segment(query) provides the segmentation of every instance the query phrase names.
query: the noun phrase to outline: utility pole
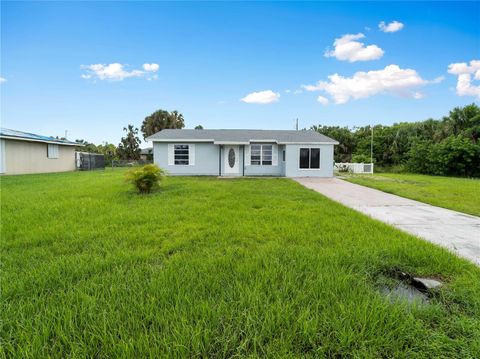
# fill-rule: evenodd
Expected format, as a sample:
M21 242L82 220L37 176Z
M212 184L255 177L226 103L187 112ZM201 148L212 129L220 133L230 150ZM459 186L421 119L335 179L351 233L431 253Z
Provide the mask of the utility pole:
M371 126L371 163L373 163L373 126Z
M296 118L296 123L295 128L297 132L298 130L298 118Z

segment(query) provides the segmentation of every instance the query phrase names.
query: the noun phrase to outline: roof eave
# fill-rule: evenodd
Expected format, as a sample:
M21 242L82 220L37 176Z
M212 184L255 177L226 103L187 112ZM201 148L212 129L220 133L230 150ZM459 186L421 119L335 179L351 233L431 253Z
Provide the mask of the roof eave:
M312 144L319 145L337 145L340 143L336 141L301 141L303 142L297 141L292 141L290 142L278 142L278 144L285 145L297 145L295 144L302 145Z
M173 138L167 139L157 139L149 137L145 139L146 141L159 142L210 142L212 143L216 141L213 139L171 139Z
M7 139L23 141L34 142L46 143L62 145L69 146L83 146L83 145L71 142L62 142L53 140L51 141L47 140L35 139L20 137L16 136L12 136L0 135L0 138Z

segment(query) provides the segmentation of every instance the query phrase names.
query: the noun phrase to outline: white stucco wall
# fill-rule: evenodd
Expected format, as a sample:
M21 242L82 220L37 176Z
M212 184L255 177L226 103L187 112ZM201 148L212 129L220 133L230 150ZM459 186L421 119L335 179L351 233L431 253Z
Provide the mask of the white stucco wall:
M275 176L298 177L333 177L333 145L325 145L305 144L303 145L279 145L275 147L278 151L278 155L277 165L271 165L265 166L259 165L255 166L249 165L246 158L244 162L244 152L243 145L239 145L239 176ZM168 156L168 143L160 142L153 142L154 163L166 170L172 175L206 175L213 176L224 175L225 160L224 157L224 146L216 145L212 143L193 143L183 142L180 144L194 144L195 158L195 163L188 165L169 165ZM299 149L305 147L309 147L320 148L320 169L299 169ZM285 149L286 161L283 161L283 152ZM249 151L245 150L245 156L248 156Z
M334 145L329 145L301 144L303 145L286 145L286 153L285 176L290 177L333 177L333 164L334 160L333 153ZM300 148L320 148L320 169L299 169L299 156Z
M176 144L194 144L195 158L194 164L186 165L169 165L168 156L168 143L158 142L154 142L153 145L154 163L163 169L167 170L170 175L200 175L219 176L219 146L215 145L212 143L190 143L184 142Z

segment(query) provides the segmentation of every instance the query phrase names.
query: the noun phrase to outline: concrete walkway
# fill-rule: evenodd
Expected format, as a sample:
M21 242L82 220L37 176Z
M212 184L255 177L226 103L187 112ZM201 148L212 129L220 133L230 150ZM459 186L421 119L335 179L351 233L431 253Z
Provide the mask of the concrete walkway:
M351 208L431 242L447 248L455 253L480 265L480 217L473 216L408 199L363 186L355 184L335 178L295 178L297 182Z

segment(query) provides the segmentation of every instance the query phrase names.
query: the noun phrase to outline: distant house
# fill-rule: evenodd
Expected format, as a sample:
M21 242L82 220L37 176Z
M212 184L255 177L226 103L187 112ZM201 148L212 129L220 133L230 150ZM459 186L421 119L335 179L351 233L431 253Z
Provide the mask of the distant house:
M71 171L75 170L76 166L75 159L75 147L77 143L19 131L2 128L0 130L0 174L21 174Z
M141 149L140 154L140 159L144 161L151 161L153 158L153 147L149 147L147 148Z
M274 176L297 177L333 177L334 147L338 142L315 131L261 130L204 130L164 129L146 139L153 142L154 163L165 169L172 175L204 175L227 176Z

